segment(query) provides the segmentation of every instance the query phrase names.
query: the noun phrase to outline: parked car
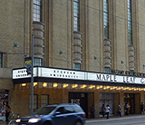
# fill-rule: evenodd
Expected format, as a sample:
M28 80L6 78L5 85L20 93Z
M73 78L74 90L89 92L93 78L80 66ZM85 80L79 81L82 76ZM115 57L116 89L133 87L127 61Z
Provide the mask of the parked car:
M29 116L25 117L21 117L20 119L16 119L16 121L17 125L84 125L85 123L85 115L86 115L82 108L79 105L75 104L60 104L58 105L49 105L42 107L35 112L34 115Z

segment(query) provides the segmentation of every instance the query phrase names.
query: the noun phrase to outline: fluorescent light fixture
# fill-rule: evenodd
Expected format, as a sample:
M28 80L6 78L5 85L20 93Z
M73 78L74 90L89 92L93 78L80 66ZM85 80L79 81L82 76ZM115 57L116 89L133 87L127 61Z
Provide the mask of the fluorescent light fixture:
M39 83L35 82L34 81L33 86L35 86Z
M68 86L68 84L63 84L63 88L69 87Z
M74 88L78 87L78 84L74 84L73 83L72 88Z
M47 87L47 83L45 81L43 84L43 87Z
M26 86L26 83L23 83L20 85L25 86Z
M53 83L53 86L54 88L58 86L58 84L57 83Z
M85 85L81 85L80 88L86 88L88 86L84 84Z

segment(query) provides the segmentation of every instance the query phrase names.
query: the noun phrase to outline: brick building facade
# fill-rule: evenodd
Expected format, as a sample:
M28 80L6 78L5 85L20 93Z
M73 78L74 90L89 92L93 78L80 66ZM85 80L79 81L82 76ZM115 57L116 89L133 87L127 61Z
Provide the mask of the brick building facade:
M145 102L144 83L144 70L145 62L144 51L145 53L144 44L144 28L145 24L144 17L144 12L145 0L123 0L119 1L113 0L44 0L0 0L0 7L1 11L0 22L0 87L1 97L6 95L6 100L15 113L20 113L22 116L30 114L30 97L31 89L29 76L14 79L14 71L23 70L25 71L22 75L26 74L25 63L25 57L31 57L31 51L32 33L34 36L34 66L47 67L45 73L50 66L53 70L58 69L68 72L70 71L74 72L81 71L86 73L90 72L103 74L104 79L97 80L93 81L85 78L80 80L77 78L72 79L64 77L60 78L55 77L34 77L34 111L45 104L62 103L66 103L70 102L74 103L78 103L83 107L87 114L87 117L90 117L90 107L94 104L96 112L96 117L99 117L100 108L103 103L111 105L111 114L116 115L118 105L120 104L122 108L122 114L124 114L124 104L129 101L130 107L130 113L135 114L140 113L140 108L138 108L141 102ZM125 81L114 82L107 76L111 75L116 75L121 79L125 78ZM133 78L138 79L139 77L142 81L134 81ZM60 71L57 75L61 75ZM92 80L96 77L92 76Z

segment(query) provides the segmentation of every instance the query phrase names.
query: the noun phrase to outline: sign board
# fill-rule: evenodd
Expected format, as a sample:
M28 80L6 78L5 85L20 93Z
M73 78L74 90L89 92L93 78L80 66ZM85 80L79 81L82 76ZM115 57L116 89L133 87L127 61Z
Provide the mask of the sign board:
M32 65L32 61L31 57L26 57L25 59L25 63L27 74L31 74Z
M145 78L143 77L127 76L118 75L110 74L100 73L90 72L78 71L72 70L60 69L52 68L38 67L34 67L33 69L34 77L41 77L50 78L69 79L75 80L96 81L102 82L117 83L121 83L138 84L145 84ZM19 69L17 70L13 70L13 79L16 79L27 78L31 77L31 75L27 75L26 69Z
M21 69L13 70L12 80L13 79L17 79L26 78L30 78L31 76L31 74L28 75L26 69L27 68L25 68ZM37 71L37 68L33 68L33 76L36 77L37 75L36 76Z

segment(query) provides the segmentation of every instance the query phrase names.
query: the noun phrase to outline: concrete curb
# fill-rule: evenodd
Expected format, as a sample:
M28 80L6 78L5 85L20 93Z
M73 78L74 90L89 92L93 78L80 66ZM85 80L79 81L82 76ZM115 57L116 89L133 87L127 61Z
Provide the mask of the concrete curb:
M145 116L145 115L131 115L133 116L129 116L115 117L110 117L109 119L103 118L98 118L94 119L96 118L92 119L86 119L86 123L94 122L107 121L105 120L109 121L107 120L111 121L118 120L123 119L121 120L126 119L131 119L140 118L144 118Z

